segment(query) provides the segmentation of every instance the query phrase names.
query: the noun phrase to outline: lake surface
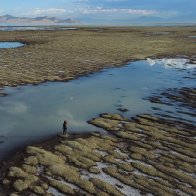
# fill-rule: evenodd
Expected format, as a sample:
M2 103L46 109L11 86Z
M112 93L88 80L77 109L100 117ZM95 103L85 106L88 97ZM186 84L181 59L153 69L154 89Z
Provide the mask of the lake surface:
M0 49L2 48L6 49L4 48L15 48L24 46L24 44L19 42L0 42Z
M101 113L108 112L114 112L122 114L129 117L144 113L154 113L158 112L152 109L155 107L160 107L162 113L173 112L172 115L192 121L194 121L193 117L183 114L178 113L178 108L173 106L169 106L152 103L147 100L143 99L151 95L155 92L161 91L168 88L179 87L191 87L196 86L195 80L189 78L192 74L196 65L188 63L188 59L160 59L158 60L148 59L145 61L138 61L129 63L125 66L120 68L114 68L106 69L101 72L84 77L68 82L49 82L35 86L31 85L15 87L8 87L0 91L0 93L8 93L7 97L0 97L0 159L6 159L12 150L24 145L50 137L62 131L62 124L65 119L68 121L68 128L69 132L83 132L102 131L102 130L86 123L87 121ZM124 113L119 111L119 108L128 109L128 112Z
M42 30L78 30L79 28L72 27L60 26L54 26L50 25L52 26L0 26L0 31L27 31Z

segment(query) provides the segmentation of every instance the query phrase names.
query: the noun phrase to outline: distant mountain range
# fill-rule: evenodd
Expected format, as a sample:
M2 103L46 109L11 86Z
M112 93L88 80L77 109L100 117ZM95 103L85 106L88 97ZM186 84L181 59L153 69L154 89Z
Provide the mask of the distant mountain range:
M28 17L17 17L10 15L2 15L4 16L0 16L0 23L32 23L39 24L37 23L46 24L50 24L54 23L52 24L59 23L79 23L79 21L73 19L67 18L69 19L61 19L54 17L43 16L39 17L32 18Z

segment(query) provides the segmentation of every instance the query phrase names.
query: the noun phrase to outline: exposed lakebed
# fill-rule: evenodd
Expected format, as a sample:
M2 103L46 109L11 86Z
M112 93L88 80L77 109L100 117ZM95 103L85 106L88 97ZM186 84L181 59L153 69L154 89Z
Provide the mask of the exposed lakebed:
M120 113L127 117L134 116L141 113L158 114L155 108L159 108L159 115L168 113L174 117L182 118L194 123L194 117L184 113L178 113L179 108L175 105L169 106L157 103L151 103L148 99L143 99L152 95L152 93L170 88L178 88L187 87L191 88L195 86L195 80L191 79L194 75L195 69L195 64L190 64L188 59L165 59L157 60L149 59L145 61L139 61L128 63L125 67L106 69L99 73L89 75L88 77L83 77L66 83L60 82L54 83L50 82L34 86L30 85L13 88L8 86L0 92L9 95L0 98L0 122L1 126L0 135L0 159L5 159L13 149L51 136L61 131L61 126L64 119L68 119L68 127L70 132L81 132L103 131L85 122L103 112Z

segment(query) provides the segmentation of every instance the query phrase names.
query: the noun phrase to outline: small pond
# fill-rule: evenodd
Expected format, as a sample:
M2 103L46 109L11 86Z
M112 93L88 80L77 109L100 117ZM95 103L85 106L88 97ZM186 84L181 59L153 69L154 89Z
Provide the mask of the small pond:
M194 36L187 36L190 38L196 38L196 35L192 35Z
M3 49L10 48L16 48L24 46L24 44L19 42L0 42L0 49L3 48Z
M157 111L153 110L154 106L160 108L163 113L172 112L172 115L192 121L194 121L193 117L183 114L178 114L177 109L173 106L169 106L152 103L144 98L149 97L153 92L161 91L168 88L189 87L196 86L195 80L189 78L195 70L195 64L189 64L188 59L161 59L157 60L151 59L147 60L132 62L123 67L106 69L101 72L97 73L68 82L49 82L35 86L31 85L15 87L7 87L0 92L8 94L8 96L0 98L0 159L6 158L13 149L54 135L62 131L62 123L64 119L68 120L68 130L71 132L82 132L103 131L85 122L103 112L116 112L129 117L144 113L156 113ZM128 111L124 113L118 109L127 109Z
M152 32L146 33L146 35L153 36L162 36L170 34L172 32L166 32L162 31L164 32Z

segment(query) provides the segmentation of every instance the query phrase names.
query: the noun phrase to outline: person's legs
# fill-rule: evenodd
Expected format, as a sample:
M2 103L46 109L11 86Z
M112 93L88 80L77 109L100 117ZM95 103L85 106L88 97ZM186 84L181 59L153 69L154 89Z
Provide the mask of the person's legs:
M63 135L65 135L67 130L67 128L65 127L63 127Z

